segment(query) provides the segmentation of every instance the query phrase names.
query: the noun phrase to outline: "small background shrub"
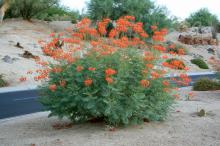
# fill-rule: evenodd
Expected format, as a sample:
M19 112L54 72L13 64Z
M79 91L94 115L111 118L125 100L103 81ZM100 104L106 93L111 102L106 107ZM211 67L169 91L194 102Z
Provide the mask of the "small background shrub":
M15 0L13 1L12 1L9 9L6 13L5 19L6 18L17 18L21 17L26 20L30 20L33 18L48 21L69 21L79 19L80 15L78 11L72 10L67 7L63 6L59 3L59 0Z
M207 91L216 90L220 90L220 85L217 81L209 80L211 79L203 78L205 79L201 79L194 83L193 88L193 90L198 91Z
M3 80L3 75L0 75L0 87L4 87L8 84Z
M128 0L124 1L120 0L90 0L88 4L88 10L87 12L89 17L94 21L101 20L104 18L109 18L112 20L116 20L120 18L121 16L130 15L135 16L136 20L143 23L144 30L150 35L152 35L153 31L149 28L153 25L157 25L159 29L164 28L169 28L173 26L173 19L168 17L168 11L165 7L157 6L154 1L148 0Z
M199 68L204 69L209 69L208 65L201 59L199 58L195 59L192 59L191 62L192 63L198 66Z
M78 11L72 10L67 7L58 5L54 5L56 6L51 7L35 16L35 18L42 20L49 19L51 19L53 21L70 21L76 23L77 19L79 19L79 15L80 15Z
M180 22L176 22L175 26L173 27L178 31L183 32L187 31L190 26L190 24L186 21L182 21Z
M168 42L167 45L167 51L168 53L172 53L172 52L176 54L187 55L188 53L188 52L187 48L180 44L173 44L172 42Z

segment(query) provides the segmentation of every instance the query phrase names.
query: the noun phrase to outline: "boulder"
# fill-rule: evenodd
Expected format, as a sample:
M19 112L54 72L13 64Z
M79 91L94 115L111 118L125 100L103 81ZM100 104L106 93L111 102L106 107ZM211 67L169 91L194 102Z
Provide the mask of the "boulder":
M20 59L16 58L13 58L7 55L3 57L2 60L6 63L12 64L13 63L18 60Z
M181 34L182 35L179 35L178 41L180 41L182 43L190 45L218 45L218 41L217 40L210 37L203 37L197 36L185 35L185 36Z

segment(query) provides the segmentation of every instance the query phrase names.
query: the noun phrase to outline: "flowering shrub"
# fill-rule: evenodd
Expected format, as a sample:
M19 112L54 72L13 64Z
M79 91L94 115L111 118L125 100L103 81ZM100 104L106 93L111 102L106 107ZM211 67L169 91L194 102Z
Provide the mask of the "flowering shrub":
M168 67L172 69L182 70L187 68L186 67L183 61L180 60L175 58L170 58L172 59L168 59L165 63L164 61L164 66Z
M39 76L35 77L36 80L45 79L48 81L42 86L42 96L41 101L51 112L51 116L67 117L75 122L90 120L96 118L102 119L107 123L115 126L120 125L137 124L146 120L163 120L166 116L176 96L172 97L172 88L168 80L162 79L166 72L158 67L163 62L160 53L167 50L160 43L166 34L167 29L158 30L155 26L153 27L154 35L152 39L154 44L151 48L144 42L148 35L143 29L143 24L139 22L135 22L135 18L131 16L125 16L116 21L116 27L112 29L107 38L106 26L112 20L106 19L97 23L97 29L92 27L90 19L84 19L78 23L74 31L68 29L65 34L51 34L52 38L51 42L44 43L43 41L39 42L44 46L43 51L46 55L51 56L55 61L52 65L37 59L37 63L45 67L43 70L38 70ZM183 74L177 82L189 82L186 75ZM133 31L133 37L127 37L126 33Z
M187 55L186 54L188 53L186 48L181 45L177 44L169 44L167 48L167 52L170 54Z

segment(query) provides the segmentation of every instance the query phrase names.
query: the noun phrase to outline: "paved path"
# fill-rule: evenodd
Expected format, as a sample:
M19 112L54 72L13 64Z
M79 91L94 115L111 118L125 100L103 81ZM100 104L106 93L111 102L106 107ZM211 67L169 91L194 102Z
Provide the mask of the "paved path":
M37 100L39 96L37 90L28 90L26 91L18 91L14 92L2 93L0 95L0 119L12 117L21 115L28 114L41 111L43 108L43 107Z

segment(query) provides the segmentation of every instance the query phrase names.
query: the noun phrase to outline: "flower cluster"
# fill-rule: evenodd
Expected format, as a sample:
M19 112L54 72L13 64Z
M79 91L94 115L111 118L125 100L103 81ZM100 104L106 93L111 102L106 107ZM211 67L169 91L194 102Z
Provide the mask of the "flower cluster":
M173 69L182 70L187 70L189 69L185 66L184 62L178 59L169 59L165 62L163 62L163 66L166 67Z

